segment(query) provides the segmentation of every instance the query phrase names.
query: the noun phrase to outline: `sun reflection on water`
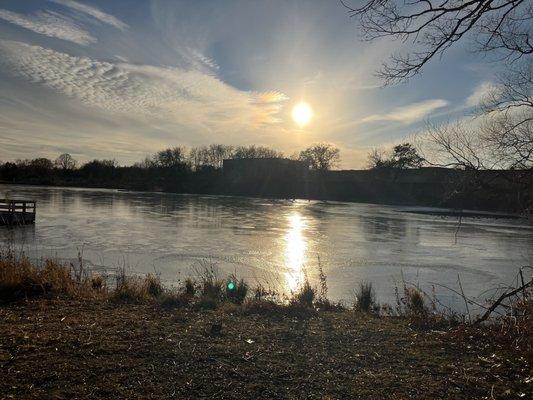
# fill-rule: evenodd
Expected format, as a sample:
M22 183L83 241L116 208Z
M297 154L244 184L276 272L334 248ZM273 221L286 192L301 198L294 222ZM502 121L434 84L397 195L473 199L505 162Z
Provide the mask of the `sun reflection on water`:
M287 268L286 277L286 282L288 290L292 292L296 291L304 278L303 268L306 248L306 243L302 233L305 226L302 216L299 212L295 211L288 216L289 224L289 229L285 237L286 246L285 253L285 260Z

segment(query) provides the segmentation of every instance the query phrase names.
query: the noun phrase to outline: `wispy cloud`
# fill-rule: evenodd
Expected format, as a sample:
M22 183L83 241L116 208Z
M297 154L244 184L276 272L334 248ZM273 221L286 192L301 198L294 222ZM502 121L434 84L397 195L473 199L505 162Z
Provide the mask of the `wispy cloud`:
M4 9L0 9L0 18L11 23L40 34L73 42L81 45L85 45L96 42L96 39L68 18L60 14L50 11L41 11L31 15L26 15L20 14Z
M49 0L53 2L90 16L99 21L113 26L117 29L124 30L128 27L128 25L112 15L106 13L95 7L84 4L71 0Z
M448 105L448 101L441 99L431 99L433 100L428 100L411 104L406 106L398 107L387 113L381 114L374 114L363 119L363 122L390 121L394 121L408 124L419 120L430 114L437 109L442 108Z
M113 113L128 115L143 115L147 118L178 121L183 124L200 124L218 130L243 128L278 122L276 116L280 109L280 103L287 99L283 94L275 92L262 94L241 91L230 86L213 76L198 71L146 65L104 62L84 57L76 57L50 49L13 41L0 41L1 64L11 73L77 99L86 104Z
M465 101L465 105L468 107L475 107L479 106L482 101L492 92L498 88L493 82L489 81L484 81L474 88L473 92L471 94Z

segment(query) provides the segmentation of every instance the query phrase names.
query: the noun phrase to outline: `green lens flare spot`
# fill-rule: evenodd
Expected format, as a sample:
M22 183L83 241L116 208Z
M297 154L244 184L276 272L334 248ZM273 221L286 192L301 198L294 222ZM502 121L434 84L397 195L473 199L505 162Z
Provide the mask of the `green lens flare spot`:
M232 291L235 290L236 285L235 284L234 282L228 282L227 286L228 290Z

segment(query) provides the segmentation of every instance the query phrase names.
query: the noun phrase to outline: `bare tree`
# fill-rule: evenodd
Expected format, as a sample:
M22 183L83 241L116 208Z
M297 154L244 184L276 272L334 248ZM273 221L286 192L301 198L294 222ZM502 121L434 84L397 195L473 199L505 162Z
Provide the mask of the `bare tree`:
M160 151L153 156L154 162L157 166L164 167L175 167L184 164L186 160L185 156L186 152L184 147L175 146L177 147L169 148Z
M497 162L500 168L517 169L527 170L533 168L533 121L530 115L524 117L523 112L513 113L506 112L490 116L483 122L481 134L482 138L490 149L494 158Z
M152 168L156 165L154 160L153 157L146 156L142 161L134 163L133 166L133 167L137 168L146 169Z
M300 152L299 159L302 161L307 162L311 169L321 171L325 171L337 167L340 161L340 150L331 144L325 143L320 143L309 147L306 149Z
M533 145L532 122L527 122L511 129L509 125L516 125L511 114L501 112L479 124L472 120L470 126L466 121L429 126L426 134L421 142L424 154L430 165L452 168L462 170L453 175L447 184L447 193L443 201L445 203L450 200L460 204L478 190L484 198L495 196L500 200L514 198L512 207L520 211L530 210L533 204L533 193L531 189L533 182Z
M197 169L202 166L211 166L215 168L222 168L223 160L225 159L232 158L234 151L234 147L230 145L216 144L210 144L212 145L192 148L189 153L189 161L194 168Z
M376 169L383 168L386 164L388 156L385 150L381 148L374 148L372 149L371 149L367 156L367 168L370 169Z
M267 147L251 145L252 146L240 146L236 147L232 155L232 158L283 158L283 153Z
M476 170L489 169L495 166L496 162L491 158L491 151L487 143L475 128L468 126L464 121L457 121L453 123L428 124L425 136L419 141L419 150L430 165L444 167L450 167L458 169L471 170Z
M394 54L389 62L384 64L378 75L388 84L406 80L420 72L431 59L441 56L454 44L469 36L477 42L477 50L484 52L496 51L511 62L533 53L533 44L531 28L533 17L533 4L527 0L366 0L361 7L352 7L347 0L340 0L349 11L350 15L358 19L364 39L369 40L385 37L390 37L405 42L411 40L414 50L406 54Z
M533 110L533 59L528 59L518 63L513 64L497 75L497 81L492 90L481 99L480 107L480 111L485 114L491 113L497 111L508 111L518 109L522 109ZM533 119L533 115L529 115L529 119Z
M62 153L54 162L55 166L60 169L65 170L72 170L76 168L77 162L69 153Z
M217 168L222 168L224 158L227 159L232 157L234 151L234 147L226 145L218 144L213 144L209 146L208 150L209 164Z

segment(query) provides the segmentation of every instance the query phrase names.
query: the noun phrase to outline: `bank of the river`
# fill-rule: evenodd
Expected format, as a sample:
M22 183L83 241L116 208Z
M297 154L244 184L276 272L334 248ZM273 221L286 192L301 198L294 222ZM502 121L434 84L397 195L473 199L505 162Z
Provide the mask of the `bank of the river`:
M214 311L199 311L188 308L165 309L153 304L136 304L94 300L83 301L35 299L0 306L0 398L55 398L59 399L132 398L267 398L375 399L484 398L532 398L531 357L497 341L483 329L469 330L464 327L437 330L416 328L405 318L376 317L351 311L321 311L304 316L244 312L237 306L222 307Z

